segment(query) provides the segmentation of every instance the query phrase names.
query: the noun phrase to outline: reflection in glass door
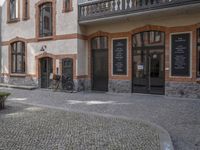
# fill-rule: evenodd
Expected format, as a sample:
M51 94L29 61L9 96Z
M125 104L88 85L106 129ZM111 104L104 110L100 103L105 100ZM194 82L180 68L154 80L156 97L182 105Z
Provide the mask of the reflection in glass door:
M164 33L159 32L158 34L157 31L149 31L151 32L146 32L140 33L134 36L133 37L133 64L132 83L133 87L132 88L134 93L143 93L160 94L164 94ZM154 33L155 35L152 34Z
M149 83L149 87L148 89L149 93L159 94L163 94L164 92L164 57L163 50L149 50L148 58L149 72L149 77L148 79Z
M138 93L139 92L144 91L145 94L147 89L146 87L148 80L147 82L148 74L148 70L147 72L148 67L147 64L148 64L147 60L148 62L146 55L147 57L146 51L144 50L136 50L134 51L133 64L133 69L134 67L133 76L133 88L134 92Z

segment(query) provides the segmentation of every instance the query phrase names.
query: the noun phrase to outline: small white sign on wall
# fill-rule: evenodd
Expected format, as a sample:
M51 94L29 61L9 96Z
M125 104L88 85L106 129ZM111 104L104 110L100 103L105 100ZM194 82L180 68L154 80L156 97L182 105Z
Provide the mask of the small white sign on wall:
M141 65L141 64L137 66L137 69L140 70L144 70L144 65Z

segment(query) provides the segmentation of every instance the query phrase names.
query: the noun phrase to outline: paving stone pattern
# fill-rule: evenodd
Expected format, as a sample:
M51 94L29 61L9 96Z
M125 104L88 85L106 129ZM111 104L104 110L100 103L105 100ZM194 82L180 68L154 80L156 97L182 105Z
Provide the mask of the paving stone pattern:
M122 119L97 116L89 114L85 114L65 111L61 110L51 109L16 103L10 103L5 110L0 111L0 149L3 150L68 150L159 150L159 136L156 130L148 125L141 122Z
M68 111L83 112L102 115L104 116L108 115L112 115L116 117L127 117L131 119L140 119L148 121L156 124L162 127L168 131L172 139L173 144L175 150L200 150L200 100L189 99L179 98L173 98L162 96L151 95L129 94L100 93L93 93L95 92L88 93L84 92L74 93L52 92L49 90L42 90L40 89L31 91L12 89L0 89L3 91L11 92L12 94L9 98L7 104L12 103L13 101L17 102L37 105L41 106L42 105L48 108L53 107Z

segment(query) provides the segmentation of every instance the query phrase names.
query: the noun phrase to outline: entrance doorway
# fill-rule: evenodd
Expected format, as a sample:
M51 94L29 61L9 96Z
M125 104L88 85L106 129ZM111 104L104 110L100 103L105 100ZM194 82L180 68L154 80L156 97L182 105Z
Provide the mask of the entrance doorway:
M62 60L62 76L66 77L64 78L62 78L62 87L63 89L67 89L67 87L66 83L68 79L72 80L73 82L73 59L69 58L66 58Z
M157 31L148 31L150 32L145 32L139 33L133 36L133 63L132 84L132 88L133 92L138 93L159 94L164 94L165 83L164 80L164 54L165 44L164 33Z
M99 91L108 91L108 54L107 41L107 37L97 37L92 40L92 90Z
M44 57L46 58L42 58L40 59L41 69L40 67L41 71L41 88L49 88L51 83L50 74L53 73L53 59L48 57Z

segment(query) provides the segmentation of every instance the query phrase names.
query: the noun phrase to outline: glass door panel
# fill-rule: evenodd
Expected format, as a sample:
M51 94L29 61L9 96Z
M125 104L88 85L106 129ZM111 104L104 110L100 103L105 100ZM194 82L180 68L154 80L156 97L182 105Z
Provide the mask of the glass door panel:
M164 50L162 49L153 49L147 48L143 50L134 50L133 57L133 92L138 93L145 93L160 94L164 94Z
M147 89L148 91L146 84L147 86L148 80L148 62L147 51L145 50L136 50L134 51L133 62L133 91L137 93L138 92L146 93L148 92Z
M163 50L159 50L159 49L157 50L149 50L149 61L148 59L149 63L149 93L160 94L164 94L164 55Z

